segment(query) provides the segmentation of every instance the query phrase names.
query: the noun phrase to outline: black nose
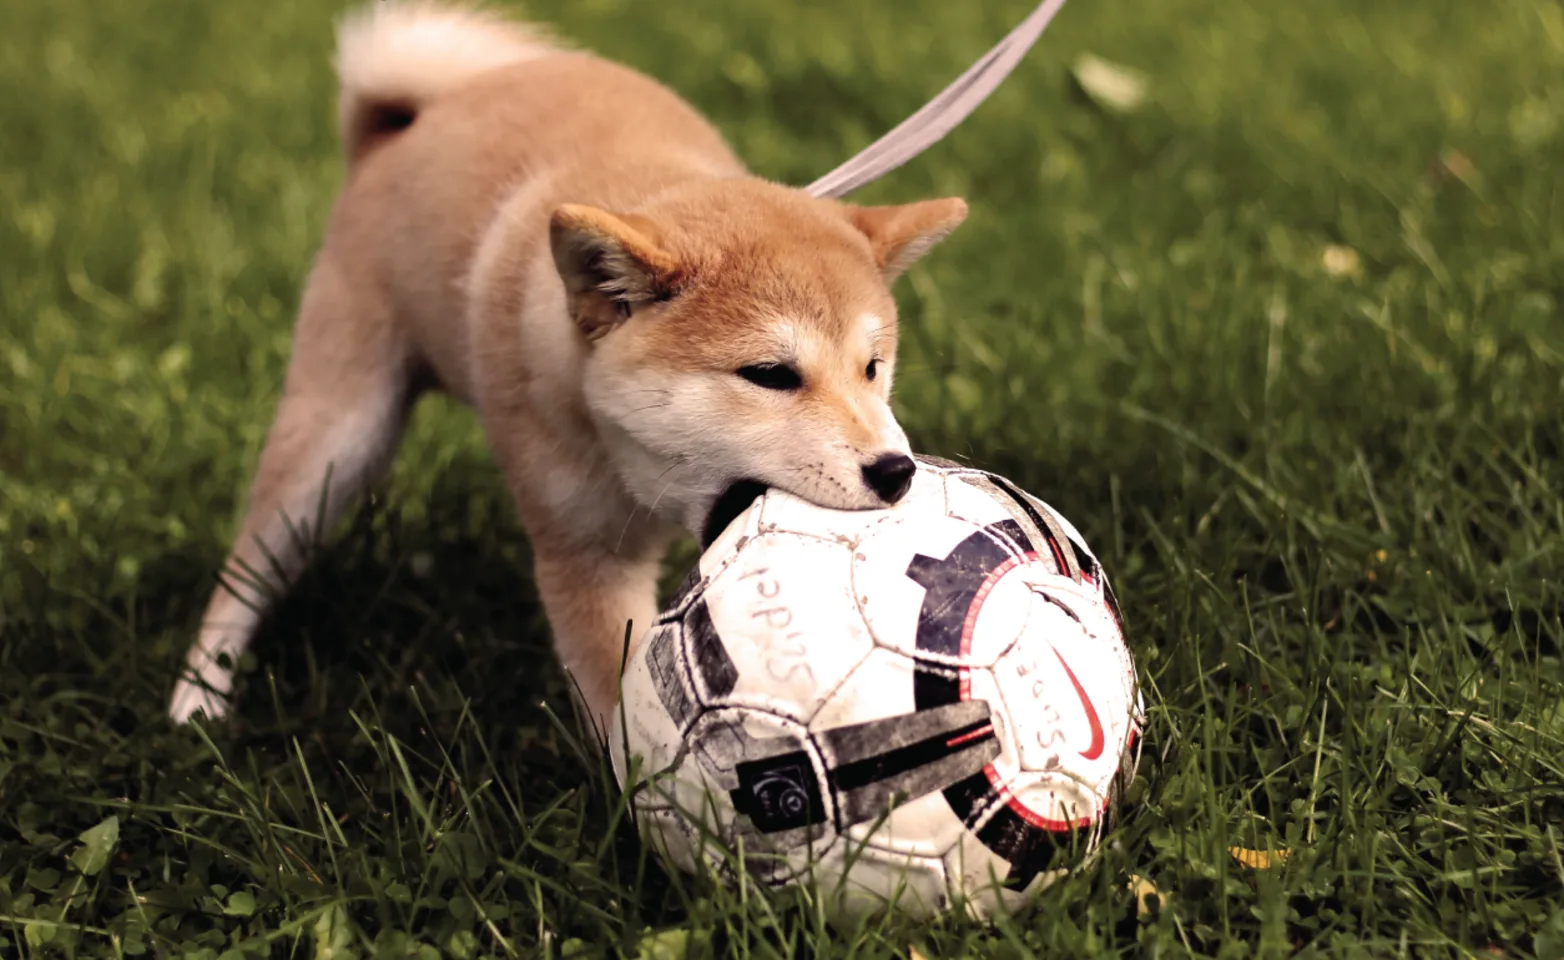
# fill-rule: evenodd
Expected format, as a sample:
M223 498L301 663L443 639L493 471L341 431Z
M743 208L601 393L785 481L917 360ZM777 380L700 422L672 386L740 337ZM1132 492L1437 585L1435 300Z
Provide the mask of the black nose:
M864 481L886 503L893 504L902 499L910 487L916 468L914 460L903 454L888 454L861 468Z

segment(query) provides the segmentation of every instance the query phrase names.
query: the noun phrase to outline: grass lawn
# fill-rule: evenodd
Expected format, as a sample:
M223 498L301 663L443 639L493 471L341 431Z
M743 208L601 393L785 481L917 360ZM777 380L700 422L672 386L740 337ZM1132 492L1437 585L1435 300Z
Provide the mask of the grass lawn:
M905 956L913 943L927 956L1564 956L1564 9L1556 0L1074 3L997 96L941 146L856 198L888 202L958 192L973 203L969 222L899 285L905 334L897 407L918 449L1001 471L1062 509L1097 548L1115 581L1152 705L1149 762L1099 863L1049 890L1032 912L991 930L955 921L830 930L805 895L739 897L666 873L641 850L600 767L582 760L531 585L526 544L470 414L442 400L423 405L390 479L330 540L253 651L237 719L203 732L164 721L166 693L219 565L283 377L293 305L341 174L332 127L331 1L0 0L0 742L0 955L399 956ZM913 110L1024 15L1030 0L531 1L564 34L661 77L713 117L759 174L804 184ZM1105 109L1071 82L1071 64L1087 52L1142 71L1148 87L1138 110ZM1233 847L1291 852L1269 869L1240 864ZM1139 912L1131 874L1160 890L1159 906Z

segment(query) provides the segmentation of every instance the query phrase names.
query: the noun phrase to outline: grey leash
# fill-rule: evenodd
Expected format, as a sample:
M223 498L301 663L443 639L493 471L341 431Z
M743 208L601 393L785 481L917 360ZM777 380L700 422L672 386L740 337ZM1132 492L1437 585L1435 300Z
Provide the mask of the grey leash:
M809 185L805 191L817 197L840 198L906 163L937 142L969 116L1009 75L1047 27L1066 0L1045 0L1033 12L979 60L918 111L847 161Z

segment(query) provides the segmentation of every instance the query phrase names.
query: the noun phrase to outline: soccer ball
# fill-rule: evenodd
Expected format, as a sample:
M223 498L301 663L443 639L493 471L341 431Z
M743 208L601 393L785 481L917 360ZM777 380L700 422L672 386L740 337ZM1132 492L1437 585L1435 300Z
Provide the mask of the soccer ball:
M978 918L1013 909L1096 849L1115 790L1136 766L1142 703L1111 589L1097 560L1068 521L1000 476L921 457L920 468L905 499L887 510L836 512L774 490L762 494L716 538L625 666L620 715L609 731L611 758L643 836L682 869L773 885L810 881L833 918L850 920L886 907L921 916L960 907Z

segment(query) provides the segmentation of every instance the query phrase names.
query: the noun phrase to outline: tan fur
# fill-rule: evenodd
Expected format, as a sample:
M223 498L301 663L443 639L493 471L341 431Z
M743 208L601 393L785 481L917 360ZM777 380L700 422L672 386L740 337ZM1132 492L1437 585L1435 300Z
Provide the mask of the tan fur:
M350 169L304 292L282 401L265 445L229 567L256 574L215 593L170 708L175 719L223 715L233 677L217 656L238 657L268 606L305 564L306 544L385 470L409 408L425 385L435 385L475 407L533 544L538 585L560 657L598 721L613 707L626 621L638 636L654 615L658 559L681 527L698 531L713 501L734 481L749 478L843 510L883 505L864 468L909 451L888 403L896 349L896 307L887 285L966 216L958 198L871 209L820 199L752 177L711 126L671 91L627 68L553 44L538 30L467 9L381 2L343 23L339 36L340 124ZM789 364L803 378L797 390L766 389L738 373L743 367Z

